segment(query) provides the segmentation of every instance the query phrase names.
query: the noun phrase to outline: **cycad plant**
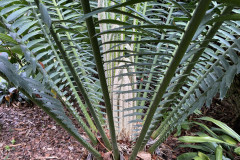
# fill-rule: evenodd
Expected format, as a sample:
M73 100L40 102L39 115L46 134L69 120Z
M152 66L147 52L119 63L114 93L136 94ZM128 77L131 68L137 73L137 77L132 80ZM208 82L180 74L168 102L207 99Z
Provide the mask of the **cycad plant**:
M209 106L213 97L219 92L220 98L224 97L233 79L234 75L240 72L240 59L238 55L240 46L239 35L239 9L240 3L236 0L228 1L223 0L213 1L209 0L189 1L161 0L157 1L143 0L102 0L96 1L78 0L0 0L0 6L1 44L0 48L2 52L7 52L10 57L15 56L20 66L11 63L4 56L0 56L0 75L11 83L47 113L74 137L98 159L102 158L100 153L94 147L99 141L97 135L101 136L101 142L108 150L113 152L113 156L116 160L120 158L119 148L117 139L128 139L135 142L130 159L134 160L138 152L144 149L146 145L150 146L147 151L153 153L156 149L171 133L179 125L195 110L200 108L205 104ZM78 133L77 127L82 127L88 137L88 142ZM73 117L79 124L73 125L71 117ZM68 117L69 113L73 116Z

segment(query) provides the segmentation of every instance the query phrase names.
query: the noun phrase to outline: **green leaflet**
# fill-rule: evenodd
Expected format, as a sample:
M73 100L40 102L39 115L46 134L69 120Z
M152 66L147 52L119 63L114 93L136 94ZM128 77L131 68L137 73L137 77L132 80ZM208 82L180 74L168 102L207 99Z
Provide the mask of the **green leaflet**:
M210 160L210 158L205 154L201 152L198 152L198 157L194 157L194 160Z
M233 145L232 144L222 141L221 140L210 137L201 137L187 136L183 136L179 138L178 139L178 140L186 143L196 143L209 142L224 143L229 145Z
M197 156L197 153L195 152L188 152L190 153L185 153L179 156L178 156L177 160L188 160L192 159Z
M51 23L52 23L51 19L46 7L43 3L40 3L39 5L39 9L41 13L42 19L46 25L50 28L51 27Z
M33 22L26 23L20 27L17 33L19 35L21 35L23 33L35 24L38 22L36 21L31 21Z
M239 156L240 154L240 147L238 147L234 149L234 152L238 154Z
M0 40L5 42L9 42L15 44L19 44L15 41L17 40L15 40L10 36L6 35L8 34L0 33Z
M8 16L6 20L9 22L14 20L18 18L23 14L27 12L31 7L29 6L27 7L25 7L15 11L16 12L13 12Z
M18 1L19 0L1 0L0 7L4 7L6 5L10 4L10 3Z
M20 4L15 4L17 5L12 5L8 7L5 7L5 8L1 10L0 14L3 15L16 9L17 9L23 5ZM1 2L2 2L2 1L1 0Z
M230 21L230 20L239 21L240 19L240 14L228 14L230 15L226 15L219 17L214 18L207 22L206 24L211 24L215 22Z

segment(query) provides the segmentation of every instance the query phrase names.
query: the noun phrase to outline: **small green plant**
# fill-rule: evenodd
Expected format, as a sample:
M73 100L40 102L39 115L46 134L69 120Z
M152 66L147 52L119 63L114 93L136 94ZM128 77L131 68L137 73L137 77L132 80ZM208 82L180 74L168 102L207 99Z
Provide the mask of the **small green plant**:
M14 145L16 142L14 138L11 140L12 145Z
M3 148L5 148L5 150L10 151L11 149L9 145L7 145Z
M211 122L218 126L218 128L216 128L212 127L211 129L202 123L196 122L192 122L192 124L196 124L202 128L204 132L197 132L196 135L198 136L183 136L178 139L181 141L187 143L198 143L193 145L189 144L180 145L179 147L186 147L198 150L196 152L192 152L181 154L183 155L178 156L178 160L194 159L195 160L228 160L233 159L234 155L235 154L240 155L240 147L238 147L238 143L240 142L240 136L233 130L224 123L209 117L203 117L198 119L203 120Z

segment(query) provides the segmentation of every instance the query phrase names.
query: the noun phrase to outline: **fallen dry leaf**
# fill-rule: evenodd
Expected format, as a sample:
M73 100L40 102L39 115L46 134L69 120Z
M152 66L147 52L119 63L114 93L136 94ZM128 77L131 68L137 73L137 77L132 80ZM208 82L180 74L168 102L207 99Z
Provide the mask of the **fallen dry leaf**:
M15 128L16 131L22 131L28 129L26 128Z
M138 157L144 160L151 160L151 154L143 151L142 151L138 153L137 156Z
M58 157L54 156L50 157L36 157L36 159L40 159L40 160L42 159L46 160L44 159L60 159Z

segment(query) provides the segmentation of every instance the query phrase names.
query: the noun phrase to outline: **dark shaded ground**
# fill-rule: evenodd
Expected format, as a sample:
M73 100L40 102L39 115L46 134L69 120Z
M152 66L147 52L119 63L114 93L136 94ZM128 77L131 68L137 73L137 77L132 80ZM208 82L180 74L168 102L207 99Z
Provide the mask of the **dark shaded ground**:
M5 104L0 106L0 121L1 125L0 140L0 159L22 160L49 159L74 160L84 160L87 158L88 152L76 141L71 137L47 115L41 109L36 106L31 106L26 103L22 105L18 102L13 102L10 107ZM234 126L235 119L237 118L236 112L233 112L232 107L233 107L227 100L221 101L216 98L214 98L210 109L204 107L202 110L203 116L209 116L217 119L222 121L226 123L230 126ZM153 155L153 159L163 160L167 160L176 159L177 155L186 151L190 151L187 149L178 149L176 148L180 142L178 142L176 137L170 136L165 143L160 146L161 155L157 156ZM120 145L127 150L130 150L128 145ZM191 116L190 119L196 118L196 116ZM79 131L84 137L84 133L80 130ZM186 132L182 134L186 134Z

